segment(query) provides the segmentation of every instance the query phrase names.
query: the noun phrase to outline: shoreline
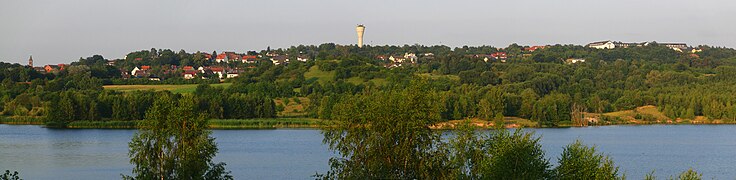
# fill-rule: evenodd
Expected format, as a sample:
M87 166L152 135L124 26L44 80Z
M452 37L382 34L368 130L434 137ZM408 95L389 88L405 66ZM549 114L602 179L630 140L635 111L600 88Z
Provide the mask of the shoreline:
M265 119L210 119L208 125L208 129L219 130L259 130L282 129L319 129L330 124L329 120L325 120L306 118L269 118ZM48 126L37 118L18 118L0 117L0 124L15 125L30 125L43 126L44 128L61 129L138 129L138 123L141 120L127 121L78 121L72 122L63 127ZM689 121L677 122L637 122L611 123L583 126L576 126L565 124L555 127L540 127L537 125L530 125L530 123L520 123L508 120L504 125L505 129L522 128L538 129L549 128L569 128L592 127L615 126L638 126L661 125L736 125L735 122L694 122ZM436 130L452 130L459 124L464 122L464 120L451 120L438 123L430 128ZM469 122L479 129L492 129L495 127L492 121L476 120Z

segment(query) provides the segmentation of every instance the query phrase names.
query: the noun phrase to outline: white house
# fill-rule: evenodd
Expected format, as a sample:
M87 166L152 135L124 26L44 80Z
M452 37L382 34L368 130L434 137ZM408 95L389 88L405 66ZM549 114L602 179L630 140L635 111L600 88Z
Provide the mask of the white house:
M600 49L612 49L616 48L616 43L615 43L612 41L599 41L601 42L596 42L590 43L586 46L593 48Z
M298 56L297 59L298 61L305 62L309 60L307 56Z
M137 67L136 67L131 71L131 75L135 75L137 71L141 70Z
M581 63L585 62L585 59L577 58L572 58L568 59L564 62L567 64Z

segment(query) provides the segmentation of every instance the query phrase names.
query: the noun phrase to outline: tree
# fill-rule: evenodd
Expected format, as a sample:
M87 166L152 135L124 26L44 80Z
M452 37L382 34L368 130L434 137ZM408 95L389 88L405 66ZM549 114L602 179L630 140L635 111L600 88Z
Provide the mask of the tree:
M558 126L561 121L569 121L570 119L571 109L570 111L571 104L569 95L558 93L553 93L543 97L537 102L534 107L534 111L532 113L532 119L539 122L541 126L554 127Z
M491 88L486 94L480 101L478 105L478 114L479 118L487 120L494 120L495 124L502 127L504 115L503 114L504 108L504 104L503 91L499 88Z
M342 157L330 158L331 170L326 173L325 178L350 179L423 179L440 178L448 176L445 164L445 155L438 147L441 142L441 132L433 131L429 127L440 120L440 111L436 97L429 89L425 81L414 81L409 89L380 92L371 92L343 97L335 106L332 113L335 125L323 129L324 143L328 144L331 150L339 152Z
M528 88L524 89L521 93L522 102L521 107L519 111L519 116L523 118L530 118L532 115L533 110L534 112L534 105L539 97L538 96L532 89Z
M17 171L13 171L13 173L10 172L10 170L5 170L4 174L1 174L0 176L0 180L23 180L18 176L18 172Z
M609 157L597 152L595 147L588 147L584 145L579 140L565 147L561 156L558 161L559 162L559 166L555 168L556 175L556 179L622 179L618 173L618 168Z
M129 144L130 149L129 154L131 163L135 165L132 176L122 176L126 179L233 179L224 168L225 163L213 163L212 159L216 154L218 150L213 138L209 136L211 132L207 129L207 121L203 115L195 113L195 107L196 103L194 97L190 95L185 95L179 100L171 94L165 93L158 98L147 112L145 119Z
M550 177L550 173L547 169L551 166L548 161L544 156L544 152L539 143L539 138L535 138L532 133L526 133L519 129L512 133L504 129L500 129L495 132L491 138L486 141L484 150L488 157L481 160L480 167L480 179L545 179Z
M682 172L677 179L680 180L701 180L703 175L697 172L692 169L689 169L689 170Z

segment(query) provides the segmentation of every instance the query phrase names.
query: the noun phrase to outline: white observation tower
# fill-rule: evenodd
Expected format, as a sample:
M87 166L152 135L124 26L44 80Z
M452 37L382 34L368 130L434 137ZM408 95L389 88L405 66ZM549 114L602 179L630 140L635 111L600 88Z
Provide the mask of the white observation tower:
M356 31L358 36L358 47L361 48L363 47L363 36L365 28L365 26L361 24L356 27Z

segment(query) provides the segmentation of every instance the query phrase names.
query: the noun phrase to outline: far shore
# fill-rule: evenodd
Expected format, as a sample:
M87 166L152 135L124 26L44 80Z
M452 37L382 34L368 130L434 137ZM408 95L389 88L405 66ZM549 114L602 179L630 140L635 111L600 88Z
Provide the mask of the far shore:
M329 126L331 122L328 120L324 120L308 118L265 118L263 119L214 119L210 120L208 125L210 129L244 130L267 129L317 129ZM681 120L671 121L621 121L614 123L610 122L600 123L592 123L585 126L577 126L567 123L563 123L556 127L541 127L535 122L520 118L514 117L505 117L503 128L559 128L582 127L607 126L622 126L659 125L734 125L734 122L712 121L685 121ZM139 120L133 121L78 121L72 122L63 127L48 125L38 118L18 118L0 117L0 124L17 125L39 125L51 128L74 129L138 129ZM493 121L488 121L477 119L471 119L467 120L453 120L437 123L429 128L440 130L449 130L454 129L463 123L469 122L472 125L480 129L492 129L496 127Z

